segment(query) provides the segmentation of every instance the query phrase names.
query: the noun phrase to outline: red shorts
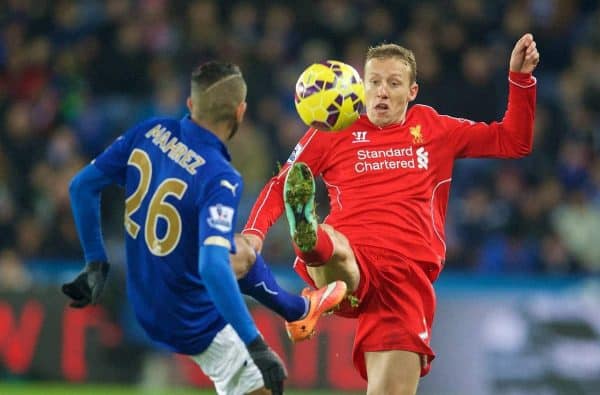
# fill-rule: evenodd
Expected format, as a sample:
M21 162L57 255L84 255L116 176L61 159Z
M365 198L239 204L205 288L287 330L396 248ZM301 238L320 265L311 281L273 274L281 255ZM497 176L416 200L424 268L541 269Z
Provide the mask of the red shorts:
M430 369L430 363L436 356L430 347L431 331L436 303L432 280L426 274L425 269L417 263L393 251L371 246L355 246L353 250L360 270L361 277L359 285L354 294L360 301L358 307L351 307L348 300L344 300L336 314L346 317L359 319L353 349L353 360L356 368L364 379L368 380L364 356L365 352L400 350L415 352L423 356L421 376L426 375ZM316 287L308 273L304 262L297 257L294 267L297 273L311 286Z

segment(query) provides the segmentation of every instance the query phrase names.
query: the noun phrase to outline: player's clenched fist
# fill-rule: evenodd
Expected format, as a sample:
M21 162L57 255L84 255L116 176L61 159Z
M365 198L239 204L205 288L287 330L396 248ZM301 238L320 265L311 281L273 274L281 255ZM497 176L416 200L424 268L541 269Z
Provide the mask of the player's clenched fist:
M287 372L283 363L279 356L265 343L261 335L259 335L253 342L246 346L250 355L256 365L260 371L263 377L265 388L271 390L272 395L279 395L283 394L284 385L284 381L287 377Z
M91 304L96 304L103 289L109 270L110 265L106 262L89 262L85 267L81 273L77 276L75 280L69 283L63 284L62 289L63 293L70 297L72 300L70 307L81 308Z
M539 62L540 56L532 34L526 33L517 41L511 54L510 63L510 71L525 73L532 73Z

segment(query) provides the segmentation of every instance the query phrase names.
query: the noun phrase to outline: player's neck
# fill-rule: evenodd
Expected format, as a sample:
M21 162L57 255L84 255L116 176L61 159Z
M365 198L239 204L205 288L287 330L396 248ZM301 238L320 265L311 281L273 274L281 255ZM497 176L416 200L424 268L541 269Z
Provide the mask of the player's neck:
M217 123L213 123L204 121L200 121L192 116L191 117L192 121L201 127L207 130L215 135L224 143L226 142L230 133L230 129L228 124L223 122Z

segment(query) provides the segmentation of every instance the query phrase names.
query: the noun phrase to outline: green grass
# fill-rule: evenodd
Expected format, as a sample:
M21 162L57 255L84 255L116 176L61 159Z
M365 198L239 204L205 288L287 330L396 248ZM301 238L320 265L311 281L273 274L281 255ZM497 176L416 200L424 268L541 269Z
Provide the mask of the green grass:
M2 383L0 386L0 394L5 395L206 395L210 394L214 395L214 391L180 387L158 390L150 390L127 386L105 385L88 385L56 383ZM336 392L328 390L286 390L284 394L295 395L351 394L344 392Z

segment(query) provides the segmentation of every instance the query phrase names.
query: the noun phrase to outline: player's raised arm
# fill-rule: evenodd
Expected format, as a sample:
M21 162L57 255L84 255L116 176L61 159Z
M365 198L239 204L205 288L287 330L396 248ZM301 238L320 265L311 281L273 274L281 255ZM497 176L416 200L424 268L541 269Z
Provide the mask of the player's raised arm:
M532 73L539 62L540 56L532 35L528 32L517 41L512 51L509 63L509 92L507 109L502 120L488 124L483 122L475 122L458 118L442 116L441 120L448 133L448 139L455 152L455 157L483 157L516 158L526 156L531 152L533 145L533 132L536 98L536 80Z

